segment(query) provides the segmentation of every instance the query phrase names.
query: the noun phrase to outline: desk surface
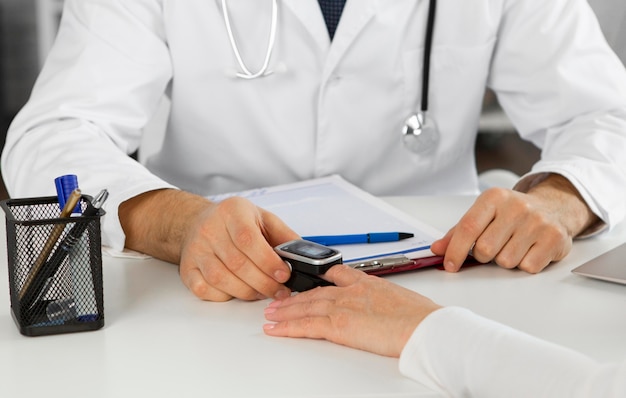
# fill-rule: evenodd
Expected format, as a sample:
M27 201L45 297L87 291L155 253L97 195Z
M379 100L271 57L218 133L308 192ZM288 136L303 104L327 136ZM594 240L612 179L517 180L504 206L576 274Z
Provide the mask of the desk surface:
M0 286L5 290L0 296L0 397L115 397L130 396L153 397L324 397L414 397L434 396L430 391L398 374L397 360L342 347L323 341L265 337L262 331L264 306L270 301L213 303L200 301L190 294L178 278L176 267L160 261L104 258L104 279L105 327L99 331L40 337L25 337L20 334L10 314L6 262L5 228L0 228L0 262ZM577 241L568 257L536 276L487 264L468 268L454 274L430 268L387 278L425 294L442 304L466 306L478 313L545 339L573 348L602 361L626 359L626 316L626 286L588 279L571 273L571 269L626 240L626 227L621 226L609 234L593 239ZM388 198L389 202L444 231L454 224L474 198L466 197L421 197L417 198Z

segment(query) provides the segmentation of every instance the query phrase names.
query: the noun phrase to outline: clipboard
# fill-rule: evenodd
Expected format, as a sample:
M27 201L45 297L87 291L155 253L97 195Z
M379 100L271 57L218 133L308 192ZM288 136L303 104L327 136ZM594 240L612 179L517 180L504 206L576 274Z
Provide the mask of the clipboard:
M411 259L403 255L398 255L357 262L347 262L346 264L355 269L357 269L369 274L379 276L436 266L442 266L443 257L439 256L433 256Z
M393 256L382 258L374 259L362 262L356 262L346 263L351 267L362 271L368 274L379 276L421 269L431 267L436 267L444 271L443 264L443 256L434 256L411 259L401 255L399 256ZM482 264L469 255L468 255L463 263L463 267L473 266Z
M399 210L381 199L374 196L350 183L339 175L324 177L295 183L207 197L211 200L220 201L233 196L245 197L256 205L274 213L301 236L312 235L341 235L374 231L380 232L391 231L400 231L413 233L414 237L400 241L370 244L332 245L342 253L344 263L373 275L383 275L441 265L444 257L436 256L430 250L431 243L443 235L441 231Z

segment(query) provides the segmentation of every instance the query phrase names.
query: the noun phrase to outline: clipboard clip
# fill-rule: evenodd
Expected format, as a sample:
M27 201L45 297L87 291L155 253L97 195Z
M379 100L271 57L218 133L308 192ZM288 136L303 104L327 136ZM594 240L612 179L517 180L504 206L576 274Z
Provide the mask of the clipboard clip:
M395 268L414 264L415 260L409 258L404 255L395 255L393 256L378 258L365 261L353 262L349 262L345 264L355 269L367 272L387 270L391 270Z

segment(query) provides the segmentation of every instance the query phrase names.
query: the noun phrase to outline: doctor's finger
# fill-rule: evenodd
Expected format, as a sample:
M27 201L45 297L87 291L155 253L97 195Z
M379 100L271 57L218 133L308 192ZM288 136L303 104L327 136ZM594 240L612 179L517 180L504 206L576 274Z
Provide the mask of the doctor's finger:
M209 284L205 279L199 269L195 268L185 273L184 276L181 272L181 278L186 287L197 297L203 300L218 302L228 301L234 297Z
M273 247L288 241L300 238L299 235L294 231L277 216L275 214L263 209L259 208L260 220L260 226L261 232L265 237L268 243Z
M484 262L493 260L500 267L508 269L512 269L518 266L524 257L532 247L532 242L524 239L520 239L519 234L518 234L511 237L502 247L498 249L498 252L492 255L484 254L485 257L491 257L487 260L478 260ZM474 253L475 258L479 259L480 255L475 253L478 251L475 248Z
M229 207L225 207L222 217L226 226L227 236L222 237L223 244L215 245L213 249L220 259L236 274L242 276L245 281L252 280L277 287L279 283L285 283L290 278L290 271L287 266L274 251L272 245L265 237L271 229L274 234L291 238L298 235L288 229L281 233L273 230L281 223L269 213L262 210L245 199L239 198L241 200L229 202ZM276 282L272 284L264 278L257 277L243 276L242 271L248 271L249 266L261 270L269 278ZM264 288L263 293L268 289Z
M548 256L545 251L538 247L532 246L529 251L525 254L517 267L522 270L531 274L535 274L540 272L548 266L554 260Z
M474 245L496 218L498 210L510 197L510 192L504 189L492 188L482 193L470 208L453 228L451 232L449 241L444 259L444 267L449 271L457 271L460 267Z
M482 263L486 263L491 261L498 257L507 259L509 254L513 255L517 253L517 257L511 256L512 261L520 260L522 255L521 251L527 250L529 244L524 240L516 239L512 239L514 232L514 224L511 220L500 217L493 220L476 240L471 250L473 258ZM517 262L512 267L517 266Z
M206 300L219 301L223 300L222 295L214 291L215 289L228 295L247 300L257 299L265 296L261 294L248 283L245 283L230 270L216 252L218 250L229 252L237 252L236 248L232 248L232 243L225 233L214 233L210 239L200 239L190 240L181 252L180 269L180 276L187 287L197 296ZM277 289L283 286L264 275L262 277L276 284Z
M236 288L234 296L241 298L247 299L260 298L254 293L258 292L263 297L285 298L291 294L290 290L265 273L257 264L263 264L269 261L273 261L282 263L282 261L273 250L268 255L267 259L262 256L253 260L235 247L231 245L221 249L216 253L218 259L218 263L224 264L224 267L204 267L203 274L211 284L215 283L219 283L220 288L232 294L233 292L232 288ZM229 287L222 287L223 283L228 283ZM230 273L233 278L228 278ZM222 277L227 277L223 280L222 281Z
M544 234L541 238L536 240L534 244L529 248L519 263L518 268L529 273L538 273L548 266L551 262L561 260L571 251L572 245L572 238L554 235Z
M444 256L443 264L446 271L455 272L459 270L466 259L471 252L476 240L480 236L480 232L474 232L477 231L466 223L460 222L449 232L447 236L442 239L448 241Z

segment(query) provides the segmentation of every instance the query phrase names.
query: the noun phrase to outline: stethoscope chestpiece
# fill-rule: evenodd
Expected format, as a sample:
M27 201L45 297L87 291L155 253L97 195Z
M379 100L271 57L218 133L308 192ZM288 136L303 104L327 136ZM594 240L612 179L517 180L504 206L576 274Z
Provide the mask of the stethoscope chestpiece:
M421 154L429 152L435 149L439 141L439 135L438 130L434 121L427 117L426 112L420 111L406 119L405 123L402 130L403 142L406 148L412 152L417 154Z

